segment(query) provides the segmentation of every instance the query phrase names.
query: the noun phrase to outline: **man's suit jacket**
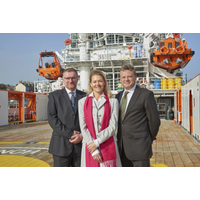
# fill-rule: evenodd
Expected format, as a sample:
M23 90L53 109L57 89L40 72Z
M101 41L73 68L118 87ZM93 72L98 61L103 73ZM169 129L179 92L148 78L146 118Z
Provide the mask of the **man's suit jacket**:
M159 114L158 116L157 106L154 97L153 92L149 90L144 88L140 88L137 84L135 90L131 98L124 117L123 122L121 119L121 114L119 111L118 129L118 133L117 135L118 139L118 143L120 155L122 155L122 144L126 155L129 160L146 160L152 157L152 143L154 139L155 139L159 129L160 123ZM116 97L120 103L124 91L122 91L116 95Z
M55 91L49 94L48 111L48 121L53 130L49 148L49 153L59 156L69 156L74 148L78 155L81 155L81 152L82 142L75 144L70 143L69 140L71 137L74 131L75 130L80 132L79 120L78 115L78 100L82 98L87 94L79 90L76 90L76 99L75 110L74 112L68 95L65 88L64 89Z

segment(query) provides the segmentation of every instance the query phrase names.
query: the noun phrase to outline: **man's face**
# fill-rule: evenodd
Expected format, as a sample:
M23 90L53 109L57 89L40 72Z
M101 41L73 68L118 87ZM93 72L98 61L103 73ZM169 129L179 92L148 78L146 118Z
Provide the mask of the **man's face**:
M131 89L135 84L137 76L135 75L133 71L127 70L123 70L125 71L121 71L120 74L120 80L124 88L127 90Z
M73 71L69 72L64 72L63 75L63 82L66 88L70 90L70 91L74 91L76 89L78 81L78 77L76 73Z

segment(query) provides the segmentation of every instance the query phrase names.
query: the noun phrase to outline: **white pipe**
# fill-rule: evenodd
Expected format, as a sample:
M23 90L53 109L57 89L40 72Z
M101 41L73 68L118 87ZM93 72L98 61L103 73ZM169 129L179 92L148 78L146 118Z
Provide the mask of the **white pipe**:
M102 37L94 41L95 42L97 42L109 36L111 34L107 34Z
M59 59L63 62L64 62L64 58L60 55L58 51L55 51L55 53Z
M80 69L80 84L81 90L88 91L89 91L89 82L90 70L90 66L82 66L78 69Z

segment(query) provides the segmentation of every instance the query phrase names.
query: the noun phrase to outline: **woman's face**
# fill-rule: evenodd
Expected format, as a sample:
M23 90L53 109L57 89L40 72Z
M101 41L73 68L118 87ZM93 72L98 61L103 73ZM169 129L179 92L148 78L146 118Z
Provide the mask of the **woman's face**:
M102 76L98 75L94 75L93 77L92 75L92 79L90 85L93 91L93 92L100 93L102 94L104 90L105 84L105 82Z

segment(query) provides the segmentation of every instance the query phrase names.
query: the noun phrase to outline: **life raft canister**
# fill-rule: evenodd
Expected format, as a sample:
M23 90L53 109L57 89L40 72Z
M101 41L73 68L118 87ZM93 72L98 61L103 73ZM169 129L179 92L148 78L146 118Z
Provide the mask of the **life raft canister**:
M143 79L140 79L139 83L141 87L146 87L147 85L147 80L145 78L141 78Z

